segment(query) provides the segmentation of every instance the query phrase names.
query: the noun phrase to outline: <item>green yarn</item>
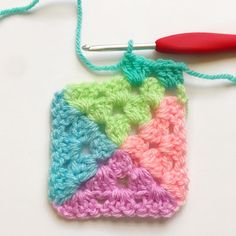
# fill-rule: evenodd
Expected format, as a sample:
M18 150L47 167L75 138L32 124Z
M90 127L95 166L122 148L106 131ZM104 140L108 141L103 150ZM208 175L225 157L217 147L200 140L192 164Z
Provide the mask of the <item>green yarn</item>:
M89 61L87 57L83 53L81 46L81 40L82 18L83 14L82 9L82 5L81 0L77 0L77 12L78 16L77 20L76 41L76 52L81 62L90 70L94 72L97 71L123 72L126 76L127 80L133 85L139 85L143 83L144 79L151 76L157 78L165 88L173 88L184 82L183 75L184 72L192 76L205 79L212 80L224 79L236 83L236 77L229 74L225 74L209 75L196 72L190 69L183 63L178 63L168 60L160 60L154 61L132 54L133 42L130 40L128 43L128 48L124 55L118 63L111 65L99 66L95 65ZM7 16L15 14L25 13L34 7L40 0L32 0L32 2L27 5L23 7L18 7L4 10L0 11L0 16Z
M181 84L177 85L177 97L181 103L182 102L184 104L186 104L188 102L188 98L186 92L185 86Z
M91 120L99 124L103 128L104 128L107 135L112 141L118 145L120 145L136 126L138 126L150 120L152 116L151 111L160 105L159 104L164 96L165 88L154 78L149 78L145 80L141 86L133 86L126 80L122 77L117 77L105 83L93 83L70 85L65 91L64 97L71 106L86 114Z

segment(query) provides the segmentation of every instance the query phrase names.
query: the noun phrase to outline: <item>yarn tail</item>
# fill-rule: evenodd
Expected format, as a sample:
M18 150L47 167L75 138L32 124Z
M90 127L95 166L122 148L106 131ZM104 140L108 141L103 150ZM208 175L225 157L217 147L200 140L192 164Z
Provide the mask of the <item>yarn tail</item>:
M17 14L21 14L25 13L31 9L37 4L39 3L39 0L32 0L31 3L30 3L25 6L12 8L1 10L0 11L0 16L8 16Z
M124 55L118 63L113 65L99 66L92 64L83 53L81 49L81 39L82 17L82 0L77 0L77 6L78 18L77 22L76 39L76 51L77 55L82 63L90 70L93 71L108 71L117 72L121 70L121 66L124 59L125 61L125 55L128 53L132 53L132 50L133 46L132 41L129 41L129 46L126 53ZM183 72L195 77L210 80L214 80L223 79L228 80L234 83L236 83L236 77L232 75L228 74L224 74L210 75L197 72L194 71L189 68L184 64ZM27 12L33 8L38 4L40 0L32 0L30 3L25 6L12 8L1 10L0 11L0 18L12 15L21 14L23 14Z
M234 83L236 83L236 76L234 76L230 74L215 74L211 75L197 72L190 69L191 68L186 67L184 71L188 74L194 77L208 80L220 80L220 79L224 80L228 80Z

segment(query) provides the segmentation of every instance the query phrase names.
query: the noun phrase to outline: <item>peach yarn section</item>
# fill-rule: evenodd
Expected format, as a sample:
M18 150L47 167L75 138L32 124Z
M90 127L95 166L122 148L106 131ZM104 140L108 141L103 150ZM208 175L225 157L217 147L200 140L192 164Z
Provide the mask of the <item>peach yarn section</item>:
M160 105L154 113L151 121L143 125L138 129L137 134L128 137L122 146L122 149L129 153L135 164L148 170L155 179L169 192L179 205L183 204L185 200L189 182L187 174L186 161L186 149L185 126L185 111L184 104L180 103L176 97L169 96L169 97L164 98Z

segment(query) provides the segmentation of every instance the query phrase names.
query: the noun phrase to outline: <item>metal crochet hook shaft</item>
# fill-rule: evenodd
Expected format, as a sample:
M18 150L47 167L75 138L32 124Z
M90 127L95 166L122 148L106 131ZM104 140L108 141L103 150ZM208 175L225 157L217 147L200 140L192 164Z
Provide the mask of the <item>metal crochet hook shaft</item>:
M194 33L186 33L173 35L165 37L158 39L155 43L141 44L135 44L133 48L135 50L147 50L154 49L159 52L165 53L182 54L202 54L211 53L232 51L236 51L236 35L230 34L207 33L203 32L196 32ZM82 47L83 50L88 51L122 51L127 49L127 45L123 44L107 45L87 45L87 44Z
M123 51L127 50L127 46L126 44L102 45L87 45L87 44L82 46L82 49L86 51L119 51ZM133 49L136 50L151 50L156 49L156 45L151 43L149 44L137 44L133 45Z

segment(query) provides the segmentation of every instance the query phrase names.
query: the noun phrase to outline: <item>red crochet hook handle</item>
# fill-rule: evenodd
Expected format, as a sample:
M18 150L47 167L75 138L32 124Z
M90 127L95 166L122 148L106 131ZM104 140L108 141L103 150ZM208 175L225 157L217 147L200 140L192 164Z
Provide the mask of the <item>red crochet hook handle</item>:
M236 50L236 35L230 34L208 33L204 33L198 32L200 33L186 33L173 35L161 38L156 41L156 51L164 53L187 54L204 54L209 53L224 52Z

